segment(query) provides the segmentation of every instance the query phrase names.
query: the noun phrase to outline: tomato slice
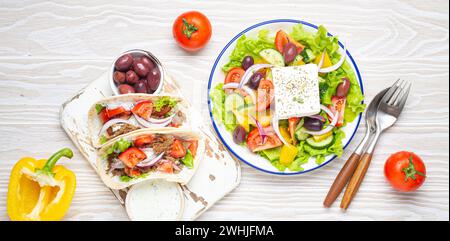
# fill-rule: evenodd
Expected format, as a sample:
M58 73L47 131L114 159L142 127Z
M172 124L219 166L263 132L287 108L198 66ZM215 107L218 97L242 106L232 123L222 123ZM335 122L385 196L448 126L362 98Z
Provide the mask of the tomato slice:
M233 82L237 83L241 83L240 82L245 72L245 70L241 68L237 67L236 68L232 68L227 74L224 82L225 84Z
M198 146L198 140L192 140L194 141L190 141L190 144L188 148L190 151L193 157L195 157L197 152Z
M297 140L295 137L295 131L298 124L301 118L299 117L292 117L288 119L288 121L289 131L291 139L292 140L294 145L296 144Z
M142 147L149 144L153 143L154 139L154 136L152 135L144 135L146 136L142 136L138 137L135 141L134 139L134 146L138 147Z
M288 35L285 31L281 30L279 30L276 35L275 40L275 46L277 50L281 53L283 53L284 47L288 42L290 42L294 44L297 48L297 53L301 53L305 47L305 46L298 42Z
M168 154L173 157L176 158L181 158L185 156L186 154L186 149L181 141L176 139L174 141Z
M266 110L269 107L273 100L274 96L274 86L272 82L272 81L264 79L265 80L261 80L259 86L257 90L257 97L256 110L259 112Z
M247 140L247 145L252 152L255 152L263 150L275 148L280 146L283 144L276 134L271 126L268 126L263 128L265 133L267 134L265 143L263 143L263 140L257 128L253 129L248 135Z
M329 107L330 110L334 113L336 113L337 110L339 113L339 117L336 127L339 127L343 125L344 121L345 106L346 102L346 97L341 97L333 96L331 100L332 102L332 103ZM331 123L332 119L328 116L328 117Z
M118 106L120 107L110 109L106 108L106 113L109 118L112 118L122 114L127 114L125 113L130 112L123 107L124 106Z
M149 100L145 101L138 102L131 110L133 113L146 120L149 120L151 116L153 109L153 103Z
M141 175L141 171L139 169L126 167L125 166L124 170L127 175L131 177L141 176L139 175Z
M103 124L109 121L110 119L107 114L106 108L105 108L99 113L99 117Z
M161 162L157 169L158 170L165 173L173 173L173 165L171 161L165 160Z
M139 149L135 147L131 147L126 150L118 156L119 160L121 160L126 166L130 168L134 168L138 163L146 159L147 157L145 153Z

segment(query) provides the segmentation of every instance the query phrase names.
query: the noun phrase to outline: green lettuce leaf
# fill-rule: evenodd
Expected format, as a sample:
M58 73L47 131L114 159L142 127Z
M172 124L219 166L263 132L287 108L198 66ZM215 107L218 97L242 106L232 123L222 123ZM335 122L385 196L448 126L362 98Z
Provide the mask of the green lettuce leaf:
M179 100L166 96L159 98L154 104L154 107L157 112L161 111L161 108L165 106L169 106L171 108L175 107L177 105L178 101Z
M184 165L190 169L192 169L194 166L194 159L190 151L191 150L187 150L186 156L180 161L184 164Z
M236 42L236 45L229 57L229 62L222 67L222 71L226 72L235 67L241 67L241 64L244 57L248 56L252 56L256 63L260 58L259 53L264 49L270 48L275 49L274 42L274 38L269 35L269 30L263 29L258 32L258 36L254 38L247 37L246 35L242 35Z

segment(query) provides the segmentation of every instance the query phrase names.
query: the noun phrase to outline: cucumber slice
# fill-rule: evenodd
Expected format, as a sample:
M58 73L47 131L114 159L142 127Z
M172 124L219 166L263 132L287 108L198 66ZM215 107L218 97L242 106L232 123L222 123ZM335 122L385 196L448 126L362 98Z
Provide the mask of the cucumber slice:
M271 49L263 49L259 54L263 59L269 63L274 65L283 67L285 64L283 56L277 50Z
M307 140L310 135L304 132L305 130L305 128L303 127L299 128L298 128L295 133L295 137L300 141Z
M237 94L234 93L227 96L226 95L225 102L225 111L228 112L234 112L245 105L245 101L243 97L238 94Z
M307 144L316 149L324 149L330 146L332 143L334 139L334 136L332 135L321 141L315 141L313 137L307 138L306 141Z
M292 63L289 64L289 66L295 66L304 65L305 63L303 61L303 56L299 55L297 55Z

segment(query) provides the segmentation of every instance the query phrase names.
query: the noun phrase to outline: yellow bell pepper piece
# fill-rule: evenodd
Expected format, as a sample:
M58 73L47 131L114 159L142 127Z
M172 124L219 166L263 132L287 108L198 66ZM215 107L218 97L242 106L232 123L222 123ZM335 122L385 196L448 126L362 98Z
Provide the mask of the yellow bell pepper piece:
M291 144L292 144L292 140L289 132L287 128L285 127L280 127L279 130L280 130L280 134L281 134L285 141Z
M333 134L333 132L331 131L324 134L320 135L313 135L313 137L314 141L318 142L324 140Z
M29 157L23 158L16 163L11 172L7 198L7 211L11 220L21 220L36 221L43 220L48 221L61 220L66 213L69 207L75 192L76 182L75 174L71 171L60 165L55 165L58 160L62 157L73 158L73 152L68 148L64 148L53 155L47 160L39 160Z
M280 163L284 165L285 166L289 166L294 160L298 153L298 148L292 145L284 145L281 149L280 159Z
M325 49L323 53L324 55L324 59L322 65L321 69L322 68L326 68L329 67L333 65L326 50ZM316 57L314 63L317 65L319 65L322 58L322 54L321 54L317 56Z

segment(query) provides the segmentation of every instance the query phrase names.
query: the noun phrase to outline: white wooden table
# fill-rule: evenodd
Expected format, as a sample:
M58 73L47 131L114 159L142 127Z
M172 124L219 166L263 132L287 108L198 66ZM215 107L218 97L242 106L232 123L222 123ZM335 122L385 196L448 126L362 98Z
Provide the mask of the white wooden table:
M60 148L66 146L75 148L59 125L59 109L61 104L77 91L107 71L113 58L122 51L137 47L152 51L184 88L184 94L191 99L196 107L200 108L205 119L209 118L206 101L209 72L218 53L232 37L246 27L261 21L277 18L294 18L325 25L331 32L346 40L349 48L360 68L365 86L366 100L370 100L381 89L388 86L399 77L413 81L413 90L405 110L397 124L383 135L367 175L357 196L346 213L341 212L336 203L331 209L322 208L322 201L331 183L351 151L361 139L365 126L361 126L356 137L342 158L312 173L291 177L274 176L259 172L243 164L241 185L200 217L200 220L283 220L449 220L449 3L445 1L338 1L290 1L284 0L268 1L251 0L243 1L125 1L95 0L42 2L37 0L0 1L0 220L8 219L6 212L6 196L10 170L16 161L24 156L47 157ZM77 189L66 220L127 220L125 211L80 154L75 151L75 158L62 162L77 174ZM417 192L404 194L393 191L383 178L383 164L391 153L402 150L415 151L427 164L428 177L423 187ZM213 35L208 47L196 54L186 53L176 46L171 35L172 23L178 14L195 8L205 13L212 21Z

